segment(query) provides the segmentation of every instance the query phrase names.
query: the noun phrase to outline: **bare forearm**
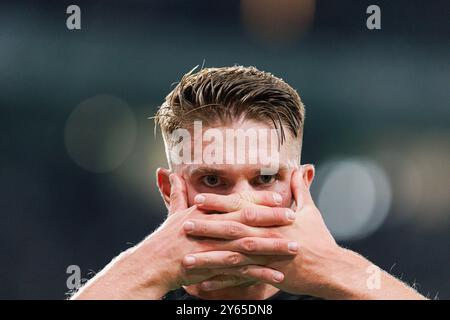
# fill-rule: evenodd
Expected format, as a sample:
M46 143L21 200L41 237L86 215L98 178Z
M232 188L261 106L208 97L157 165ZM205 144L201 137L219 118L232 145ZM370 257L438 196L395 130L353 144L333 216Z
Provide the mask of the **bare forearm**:
M382 270L360 255L352 251L345 249L340 249L334 258L333 266L329 274L326 278L328 282L324 287L328 289L323 291L323 298L328 299L355 299L378 300L389 300L393 299L410 300L426 299L422 295L401 281L386 272Z
M135 260L130 250L123 253L110 262L107 266L76 293L70 298L77 300L159 300L168 292L163 281L164 275L158 271L158 267L150 265L145 268L141 268Z

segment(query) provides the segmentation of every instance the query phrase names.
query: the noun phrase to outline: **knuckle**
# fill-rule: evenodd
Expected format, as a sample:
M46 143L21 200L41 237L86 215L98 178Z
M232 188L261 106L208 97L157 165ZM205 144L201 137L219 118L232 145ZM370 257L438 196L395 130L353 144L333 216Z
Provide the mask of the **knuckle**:
M230 205L232 209L233 210L237 210L242 207L241 206L243 202L243 199L241 194L237 194L232 196L230 201Z
M229 223L228 225L227 223L226 231L227 235L231 237L237 237L242 234L243 231L241 226L235 223Z
M199 265L203 265L207 266L212 264L213 262L211 256L207 255L205 255L200 258L199 259L198 263Z
M229 286L228 285L227 280L223 279L219 280L218 279L214 286L217 289L225 288Z
M266 231L264 236L267 238L281 238L281 237L280 233L272 229L270 229Z
M272 218L275 223L277 223L284 220L284 217L280 214L279 210L272 210Z
M241 194L241 198L247 201L247 202L254 203L254 205L257 201L256 195L254 193L250 192L246 192Z
M226 259L225 263L228 265L238 265L241 261L241 255L238 253L232 253L227 256Z
M285 251L285 246L284 242L279 240L277 240L273 241L273 244L272 244L275 251Z
M282 223L286 222L287 218L286 213L286 209L282 208L277 208L277 210L274 210L274 217L276 221Z
M262 269L260 272L260 274L261 278L269 281L272 281L272 272L270 270L266 269Z
M244 223L250 224L255 222L256 218L256 209L252 207L248 207L242 210L242 218Z
M196 225L196 229L198 233L203 235L208 233L208 228L206 224L201 222L198 222L197 220Z
M243 239L241 242L241 246L243 250L248 251L248 252L255 251L256 247L256 243L254 239Z

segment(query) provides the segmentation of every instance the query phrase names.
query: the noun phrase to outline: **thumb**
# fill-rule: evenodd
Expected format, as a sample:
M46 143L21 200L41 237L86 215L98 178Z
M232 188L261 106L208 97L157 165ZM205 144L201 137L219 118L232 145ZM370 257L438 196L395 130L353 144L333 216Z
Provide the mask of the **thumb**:
M170 197L169 211L169 215L170 215L181 210L184 210L188 208L188 204L186 190L186 186L184 180L176 174L173 173L169 175L169 180L171 184Z
M301 167L294 169L292 174L291 181L291 189L294 199L296 203L297 210L302 209L305 205L313 203L313 201L310 192L305 183L303 176L303 171Z

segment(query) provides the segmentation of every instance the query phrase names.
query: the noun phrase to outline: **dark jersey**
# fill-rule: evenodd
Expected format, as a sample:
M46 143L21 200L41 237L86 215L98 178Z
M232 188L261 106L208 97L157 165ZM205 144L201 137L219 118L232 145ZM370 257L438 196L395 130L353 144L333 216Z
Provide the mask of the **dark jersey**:
M200 300L199 298L188 294L183 288L182 288L169 292L164 298L163 296L163 300ZM317 298L309 296L303 295L295 295L291 294L281 291L279 291L279 292L267 299L268 300L317 300Z

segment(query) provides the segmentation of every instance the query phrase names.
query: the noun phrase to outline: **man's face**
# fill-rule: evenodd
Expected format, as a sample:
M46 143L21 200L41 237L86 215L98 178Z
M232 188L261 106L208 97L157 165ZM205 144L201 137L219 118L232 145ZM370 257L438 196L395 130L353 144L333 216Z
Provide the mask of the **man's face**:
M285 141L278 149L278 138L272 127L262 122L251 120L239 120L225 126L213 126L215 140L206 138L208 134L204 135L211 127L203 126L202 130L190 130L190 138L181 143L189 143L192 150L184 154L189 154L192 161L186 161L172 165L172 171L184 178L186 184L188 205L192 207L196 195L202 193L212 193L224 195L239 193L249 195L256 191L273 191L279 193L282 197L282 206L291 208L293 200L291 192L291 178L293 170L299 167L300 160L301 140L291 136L290 132L285 132ZM202 293L198 285L192 285L184 288L190 293L205 298L244 298L255 299L262 289L253 287L231 287L208 293ZM255 140L249 139L244 143L232 143L227 145L226 137L233 133L239 134L243 132L250 133L257 132ZM163 195L167 202L170 191L170 185L167 178L169 171L164 170L158 172L158 179L165 182L159 183ZM195 143L200 147L203 156L203 160L194 163ZM235 161L220 161L233 153ZM276 143L272 143L268 137L276 139ZM219 161L212 163L211 157ZM224 138L220 144L216 142L221 139ZM165 150L168 152L173 154L173 150ZM236 160L241 156L241 161ZM233 149L229 149L231 144Z
M203 154L203 160L198 163L183 163L174 165L173 170L184 178L186 183L189 205L193 205L195 196L200 193L212 193L224 195L235 193L251 194L252 192L265 190L279 193L283 200L282 205L290 208L292 200L290 185L290 180L293 169L299 166L300 152L300 139L292 137L290 133L286 131L286 140L278 149L278 139L273 128L264 123L251 120L240 120L226 126L214 127L213 138L208 139L208 131L211 127L204 127L196 132L191 130L191 140L192 152L195 153L195 143L200 146ZM242 139L240 144L237 137L230 142L233 132L235 137L247 133L247 138ZM225 160L231 154L235 156L231 159ZM211 161L208 157L219 161ZM223 155L217 156L221 151Z

